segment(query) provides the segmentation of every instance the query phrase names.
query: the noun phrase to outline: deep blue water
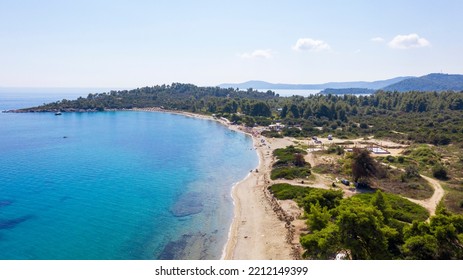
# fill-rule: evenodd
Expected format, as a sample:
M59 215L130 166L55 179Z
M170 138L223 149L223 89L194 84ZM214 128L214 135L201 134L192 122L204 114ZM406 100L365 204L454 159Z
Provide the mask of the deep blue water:
M170 259L174 258L213 259L220 258L228 233L233 214L233 207L230 194L233 184L242 179L257 165L258 160L249 137L232 131L215 122L162 113L140 112L103 112L99 113L64 113L60 117L50 113L32 113L24 114L0 113L0 259ZM0 109L20 108L38 101L22 100L8 106L3 103Z

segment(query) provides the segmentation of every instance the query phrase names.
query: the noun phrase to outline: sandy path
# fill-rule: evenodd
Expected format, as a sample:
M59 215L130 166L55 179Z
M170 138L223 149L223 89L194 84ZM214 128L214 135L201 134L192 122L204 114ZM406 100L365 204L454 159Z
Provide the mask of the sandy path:
M430 198L422 200L412 199L413 198L403 197L405 198L412 202L417 204L427 209L430 214L430 216L434 216L435 215L437 206L444 196L445 192L440 183L438 180L428 177L424 175L420 174L420 176L429 182L434 191L433 195ZM398 169L402 171L404 171L404 169L382 163L383 165L388 166L394 169Z
M428 177L424 175L420 174L422 178L428 181L434 190L433 194L429 199L420 200L404 197L410 201L419 205L427 209L431 216L435 215L437 206L444 196L445 192L438 180ZM323 185L330 184L329 179L319 174L313 174L316 179L316 183L312 186L315 187L324 188ZM310 163L312 166L316 166L319 163L315 155L310 151L305 157L306 161ZM344 192L344 196L353 196L356 192L344 187L343 185L340 185ZM403 170L394 166L389 165L391 168ZM383 165L387 164L382 163ZM310 182L307 183L311 184Z
M435 215L437 206L442 199L445 194L445 192L440 183L438 180L422 175L421 176L421 177L428 181L432 187L433 187L434 191L433 195L429 198L424 200L419 200L408 198L407 199L425 208L429 211L430 215L431 216Z

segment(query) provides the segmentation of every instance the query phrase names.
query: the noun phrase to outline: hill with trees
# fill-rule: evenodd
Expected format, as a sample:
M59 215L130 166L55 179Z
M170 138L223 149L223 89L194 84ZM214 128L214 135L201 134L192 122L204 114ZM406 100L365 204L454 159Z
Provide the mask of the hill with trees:
M433 73L421 77L413 78L406 79L391 85L382 88L382 90L387 91L397 91L401 92L414 91L443 91L452 90L459 91L463 90L463 75L451 74L447 74Z

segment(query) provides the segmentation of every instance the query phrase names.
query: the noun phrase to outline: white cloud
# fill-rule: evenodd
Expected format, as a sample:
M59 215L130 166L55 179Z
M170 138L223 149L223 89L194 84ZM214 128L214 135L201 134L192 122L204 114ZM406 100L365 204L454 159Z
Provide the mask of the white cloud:
M273 57L273 51L269 49L264 49L266 50L260 49L256 50L255 50L252 52L243 53L239 55L242 58L251 59L255 58L259 58L268 59Z
M329 50L330 46L325 42L321 40L317 40L310 38L299 38L293 48L294 50L303 51L316 51Z
M407 49L425 47L430 45L430 42L426 39L419 36L418 34L412 33L413 34L403 35L398 35L395 37L388 43L389 47L396 49Z
M379 43L381 43L385 41L384 38L380 37L373 37L375 38L371 38L371 41Z

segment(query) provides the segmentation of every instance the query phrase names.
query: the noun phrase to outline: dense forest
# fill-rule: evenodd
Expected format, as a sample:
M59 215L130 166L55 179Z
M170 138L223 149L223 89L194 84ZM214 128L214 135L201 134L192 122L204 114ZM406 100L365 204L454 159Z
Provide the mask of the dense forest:
M272 91L262 92L251 89L245 91L231 88L225 89L217 87L198 87L194 85L174 83L175 84L140 88L131 90L113 91L106 93L89 94L86 98L79 98L75 100L63 100L37 107L18 110L15 112L76 111L98 111L153 107L160 107L171 110L179 110L227 117L233 122L242 123L248 126L263 125L279 122L287 125L281 133L269 132L269 136L277 137L286 136L309 136L331 134L339 138L345 138L369 135L392 138L399 141L410 141L443 145L459 141L463 136L463 92L446 91L440 92L422 92L412 91L403 93L378 91L374 94L362 96L348 95L319 94L306 97L299 96L281 97Z

